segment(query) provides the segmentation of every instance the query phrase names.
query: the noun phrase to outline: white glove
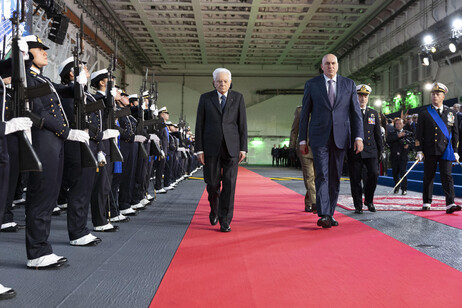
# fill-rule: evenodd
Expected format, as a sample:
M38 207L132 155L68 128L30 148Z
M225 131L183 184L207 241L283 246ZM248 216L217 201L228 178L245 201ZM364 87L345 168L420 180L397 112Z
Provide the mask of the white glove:
M32 122L30 118L26 117L17 117L19 118L14 118L10 120L5 122L5 135L7 135L16 132L26 130L31 128L32 124Z
M87 132L83 131L84 130L71 129L68 136L67 140L80 142L89 144L89 138L90 138Z
M117 88L113 87L110 91L110 92L112 96L112 97L116 97L117 93Z
M459 158L460 158L458 153L454 153L455 157L455 159L458 163L459 162Z
M117 138L120 134L118 130L114 129L107 129L103 131L103 135L102 140L105 140L113 138Z
M138 142L142 143L148 139L145 136L141 135L135 135L134 142Z
M107 163L104 152L100 151L97 154L97 158L98 164L99 166L103 166L107 164Z
M161 150L161 157L164 158L165 158L165 154L163 150Z
M424 155L422 151L418 151L420 152L417 152L416 159L420 161L423 161L424 157Z
M160 138L155 134L150 134L150 140L151 140L157 143L160 142Z
M147 108L146 103L143 102L141 105L141 106L143 110L147 110L148 106Z
M87 78L85 70L81 70L79 74L76 78L76 81L81 85L86 85L88 81Z
M28 51L29 51L28 45L25 39L23 38L22 38L18 40L18 45L19 49L22 53L23 55L23 59L25 60L29 60L29 55Z

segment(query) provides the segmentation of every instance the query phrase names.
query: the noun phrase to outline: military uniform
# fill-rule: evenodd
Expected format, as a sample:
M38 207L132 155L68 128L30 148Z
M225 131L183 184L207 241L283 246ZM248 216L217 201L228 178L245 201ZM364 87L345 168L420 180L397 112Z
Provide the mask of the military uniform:
M437 108L433 105L428 108L423 109L419 114L417 128L415 145L418 152L423 152L424 156L423 202L424 204L424 209L428 209L432 201L433 187L433 183L437 167L439 165L441 181L446 199L447 213L451 213L455 210L461 210L460 206L454 204L454 184L451 172L452 170L452 160L445 158L445 152L449 145L449 142L431 114ZM459 136L457 117L453 110L442 104L443 110L439 116L452 137L450 141L454 152L457 153ZM431 91L447 93L447 87L440 83L434 83ZM435 116L438 117L438 112Z
M383 145L380 124L380 120L378 112L366 106L363 110L361 110L363 119L364 137L363 143L364 147L362 152L356 154L352 147L347 152L348 163L350 179L350 187L354 205L357 213L361 212L363 205L362 200L363 186L364 184L364 204L368 207L370 211L375 211L373 200L379 174L378 163L378 159L383 150ZM357 94L369 95L371 91L370 87L366 85L357 85ZM365 179L363 175L363 166L365 166L367 171Z

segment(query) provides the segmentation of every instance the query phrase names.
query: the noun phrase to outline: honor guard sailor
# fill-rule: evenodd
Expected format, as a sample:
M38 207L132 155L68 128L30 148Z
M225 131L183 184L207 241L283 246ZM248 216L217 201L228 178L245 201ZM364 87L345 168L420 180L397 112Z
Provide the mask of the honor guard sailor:
M437 165L439 165L441 182L446 199L446 213L450 214L461 210L461 206L454 203L455 192L454 191L454 182L451 174L453 161L459 161L459 156L457 152L459 137L457 118L453 110L442 104L445 96L448 92L448 88L442 83L436 82L432 84L431 97L431 105L419 112L415 144L417 152L417 159L424 161L423 198L423 210L429 210L432 202L433 186Z

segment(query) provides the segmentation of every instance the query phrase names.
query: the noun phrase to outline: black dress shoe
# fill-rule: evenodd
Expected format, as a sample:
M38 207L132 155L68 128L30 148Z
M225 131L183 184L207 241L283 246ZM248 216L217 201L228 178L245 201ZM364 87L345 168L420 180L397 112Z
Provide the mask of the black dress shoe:
M361 209L356 208L354 213L357 214L363 214L363 210Z
M312 208L312 212L313 214L317 214L317 210L315 202L313 205L312 203L311 210Z
M305 205L305 212L311 212L312 211L312 207L309 205Z
M453 204L452 206L446 209L446 213L449 214L450 214L456 211L460 211L461 210L461 206L459 205L455 205Z
M231 230L230 226L226 225L221 225L220 230L222 232L230 232Z
M329 217L331 221L331 225L334 226L338 226L339 225L338 221L336 221L334 217L331 216Z
M323 216L318 220L317 225L322 227L325 228L330 228L332 226L331 221L329 217L330 216Z
M210 222L212 226L216 225L218 222L218 216L215 214L211 212L210 211L209 218Z
M376 209L373 203L369 203L371 204L366 204L366 207L367 205L369 211L372 212L376 212Z
M12 289L11 289L6 292L0 294L0 300L3 300L10 299L16 296L16 292Z
M407 190L403 190L402 193L402 195L407 195Z

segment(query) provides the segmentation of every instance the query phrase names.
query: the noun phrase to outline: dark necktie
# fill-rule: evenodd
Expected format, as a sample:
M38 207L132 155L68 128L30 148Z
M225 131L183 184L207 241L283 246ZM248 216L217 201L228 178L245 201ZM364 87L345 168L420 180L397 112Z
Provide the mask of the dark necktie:
M334 81L332 80L328 80L328 98L330 102L331 106L332 107L333 107L335 100L334 84Z
M223 95L221 97L221 107L222 111L223 111L226 104L226 97L227 96Z

